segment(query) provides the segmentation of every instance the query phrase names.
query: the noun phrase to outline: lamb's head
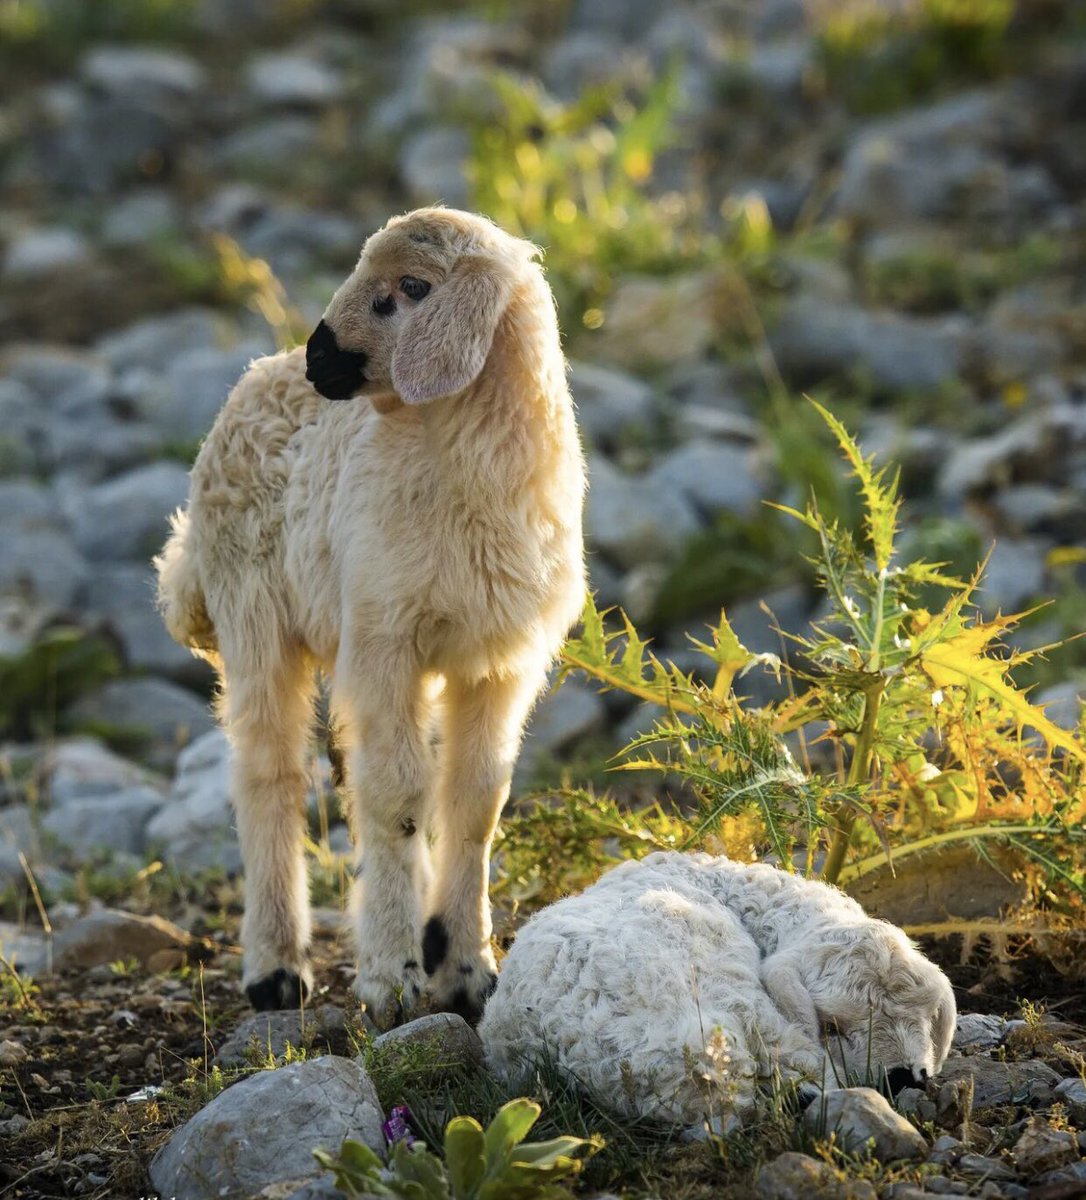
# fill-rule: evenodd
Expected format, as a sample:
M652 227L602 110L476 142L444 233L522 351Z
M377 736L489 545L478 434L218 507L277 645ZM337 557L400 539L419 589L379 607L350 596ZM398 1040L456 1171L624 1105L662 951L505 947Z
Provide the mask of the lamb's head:
M956 1021L956 1006L952 987L944 973L920 953L899 928L888 923L874 920L847 929L848 937L816 950L811 993L831 1057L858 1075L883 1070L893 1093L904 1087L922 1083L939 1072L949 1052Z
M478 379L490 354L499 323L522 280L545 286L534 263L535 246L510 236L484 217L449 209L422 209L393 219L367 240L356 268L337 291L307 345L307 377L321 394L335 401L368 394L383 411L402 402L416 405L461 391Z

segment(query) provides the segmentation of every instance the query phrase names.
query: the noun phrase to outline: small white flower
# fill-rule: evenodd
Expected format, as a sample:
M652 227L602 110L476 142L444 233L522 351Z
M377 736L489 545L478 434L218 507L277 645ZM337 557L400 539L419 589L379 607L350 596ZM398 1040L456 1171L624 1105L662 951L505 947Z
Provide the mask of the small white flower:
M931 700L933 707L937 707L944 701L944 694L942 689L936 689L931 694Z

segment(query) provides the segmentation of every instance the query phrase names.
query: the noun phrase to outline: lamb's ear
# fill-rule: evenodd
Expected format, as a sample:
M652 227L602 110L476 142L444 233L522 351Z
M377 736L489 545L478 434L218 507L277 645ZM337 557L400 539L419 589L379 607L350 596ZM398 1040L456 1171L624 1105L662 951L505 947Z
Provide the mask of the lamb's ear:
M801 1027L811 1039L819 1040L819 1019L814 1002L804 983L793 957L786 952L772 955L762 962L760 974L763 986L769 997L787 1020Z
M460 391L479 377L491 349L498 322L512 295L516 280L512 267L499 259L478 255L464 255L457 261L445 282L434 289L431 296L421 301L400 335L392 362L392 383L405 403L417 404Z
M949 1054L956 1029L957 1017L956 1000L951 986L945 975L940 971L940 1001L933 1018L932 1029L932 1038L935 1055L936 1072L940 1069Z

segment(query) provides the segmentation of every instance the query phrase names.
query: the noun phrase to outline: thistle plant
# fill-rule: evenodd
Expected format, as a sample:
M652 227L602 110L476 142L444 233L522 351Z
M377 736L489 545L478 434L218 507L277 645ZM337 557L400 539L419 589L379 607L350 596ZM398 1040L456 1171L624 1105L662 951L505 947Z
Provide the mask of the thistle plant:
M540 1116L541 1106L523 1097L504 1104L485 1130L473 1117L459 1116L448 1122L444 1137L444 1160L421 1145L408 1146L405 1139L396 1143L387 1168L373 1150L354 1139L345 1139L337 1156L320 1150L313 1151L320 1164L334 1173L336 1186L350 1197L374 1195L397 1197L407 1200L539 1200L564 1194L553 1186L560 1180L577 1173L582 1165L576 1155L592 1152L602 1144L597 1140L565 1136L534 1144L523 1141Z
M562 667L661 708L655 727L626 746L612 765L618 770L649 770L685 781L696 805L668 838L679 846L720 849L737 823L746 822L754 854L769 851L789 871L798 866L831 882L846 882L886 862L955 842L1008 844L1033 866L1047 905L1067 908L1079 903L1086 888L1084 746L1082 728L1071 732L1055 725L1015 682L1015 671L1042 651L1008 652L1000 641L1028 613L985 619L973 602L984 568L964 582L923 560L900 561L897 533L901 502L896 471L875 468L840 421L817 404L857 482L864 513L859 533L823 516L813 498L803 511L778 506L813 534L812 562L828 601L827 614L802 635L792 636L786 656L754 655L741 645L724 613L706 641L691 639L705 660L704 678L657 658L623 613L615 624L588 602L581 631L565 647ZM801 771L786 747L789 733L836 743L840 768L824 775ZM752 669L771 670L789 684L787 698L755 708L741 697L742 676ZM934 594L942 602L929 608L920 599Z

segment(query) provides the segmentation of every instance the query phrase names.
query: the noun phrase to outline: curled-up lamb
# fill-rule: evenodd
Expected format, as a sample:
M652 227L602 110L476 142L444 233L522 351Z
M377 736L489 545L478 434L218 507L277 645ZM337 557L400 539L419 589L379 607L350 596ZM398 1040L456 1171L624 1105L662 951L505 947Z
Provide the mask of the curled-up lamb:
M612 870L585 892L544 909L521 928L479 1026L489 1061L502 1078L521 1083L541 1056L553 1055L581 1084L624 1114L687 1123L749 1109L759 1077L832 1079L842 1066L861 1074L870 1067L885 1069L893 1086L936 1073L948 1054L956 1012L950 981L893 925L867 917L859 905L836 889L759 864L749 865L705 855L659 853Z

